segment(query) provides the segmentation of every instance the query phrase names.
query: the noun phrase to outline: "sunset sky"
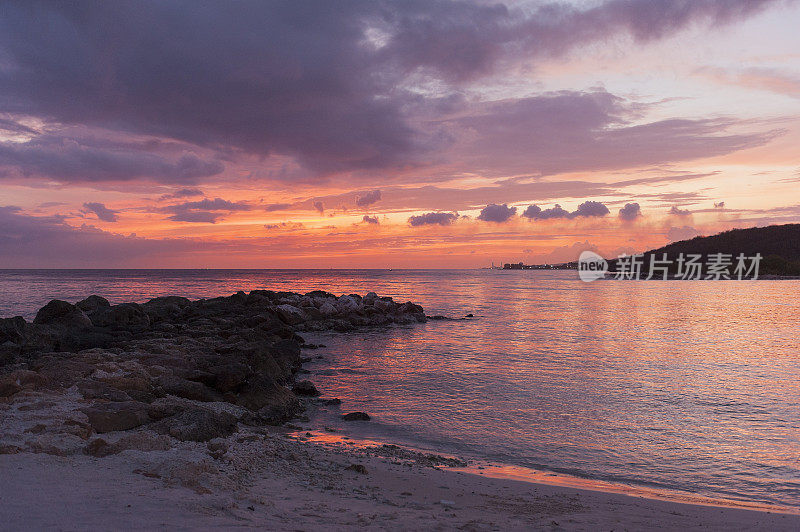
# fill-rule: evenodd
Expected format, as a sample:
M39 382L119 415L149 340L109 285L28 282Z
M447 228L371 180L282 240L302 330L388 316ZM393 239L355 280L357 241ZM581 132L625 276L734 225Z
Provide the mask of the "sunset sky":
M538 263L573 260L586 248L611 257L729 228L800 222L800 2L781 0L631 0L491 3L424 0L389 2L369 0L332 2L147 2L73 3L5 2L0 7L0 267L105 267L342 268L483 267L494 261Z

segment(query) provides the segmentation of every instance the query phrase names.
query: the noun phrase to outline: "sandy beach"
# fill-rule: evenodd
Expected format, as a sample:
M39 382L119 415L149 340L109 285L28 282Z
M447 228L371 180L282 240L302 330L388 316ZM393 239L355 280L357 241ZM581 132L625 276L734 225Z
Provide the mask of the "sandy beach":
M136 439L126 434L128 450L102 458L78 454L63 456L27 452L0 456L3 484L0 494L0 530L68 530L254 528L277 530L349 530L361 528L395 530L639 530L798 530L800 516L722 507L686 504L542 484L489 478L427 465L425 458L396 459L379 456L369 449L335 449L290 438L279 430L243 431L233 436L204 443L173 443L168 450L137 450L157 447L158 436L141 430Z

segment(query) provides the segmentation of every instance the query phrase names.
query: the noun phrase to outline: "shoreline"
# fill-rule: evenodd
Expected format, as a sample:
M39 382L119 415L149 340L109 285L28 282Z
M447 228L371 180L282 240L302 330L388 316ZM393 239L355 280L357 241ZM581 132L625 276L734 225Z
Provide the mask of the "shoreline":
M800 523L800 516L738 508L708 506L508 479L496 479L427 463L427 459L409 454L400 459L377 455L361 449L334 449L289 438L279 429L246 432L206 443L186 442L165 450L143 450L146 430L140 431L140 448L130 448L118 454L101 458L80 454L59 456L43 453L0 454L0 467L4 472L4 491L0 496L0 528L78 530L233 527L284 530L367 528L385 530L431 529L450 530L595 530L600 529L731 530L796 530Z
M351 441L332 447L290 436L287 421L302 415L310 403L324 400L311 382L295 380L304 362L303 351L316 349L297 332L335 331L343 333L362 327L409 325L427 320L422 308L409 302L401 304L374 294L339 296L317 291L304 295L287 292L256 291L196 302L177 297L157 298L143 304L112 305L95 295L73 305L55 300L41 309L32 324L18 317L0 320L0 466L5 488L0 494L0 529L60 529L258 527L283 530L300 528L459 529L582 529L665 526L678 530L702 526L723 531L733 527L800 529L799 515L644 498L640 494L618 493L511 478L494 478L493 469L472 470L461 460L390 445L360 447Z
M461 457L382 440L366 439L318 430L299 429L291 433L295 438L325 447L330 446L336 447L349 446L369 451L377 447L397 448L411 453L464 462L464 466L454 465L446 466L447 470L499 480L512 480L530 484L611 494L691 505L705 506L800 516L800 507L794 508L766 503L700 495L669 488L660 488L593 479L510 464L501 463L478 459L465 460Z

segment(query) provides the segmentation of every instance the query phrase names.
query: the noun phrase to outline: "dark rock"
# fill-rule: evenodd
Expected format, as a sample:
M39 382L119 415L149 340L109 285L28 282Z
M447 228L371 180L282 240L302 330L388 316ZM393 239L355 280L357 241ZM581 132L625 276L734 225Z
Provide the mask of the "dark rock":
M316 397L321 395L321 393L312 382L307 380L302 380L293 385L292 390L296 395L305 396Z
M85 399L100 399L118 402L129 401L132 399L127 393L112 386L104 382L90 379L83 379L77 383L78 390Z
M148 416L153 420L157 421L177 414L193 406L192 404L185 400L177 399L173 397L167 397L163 398L160 398L148 405Z
M67 353L44 355L30 364L31 369L48 378L51 384L67 388L75 384L82 379L94 372L95 368L92 364L75 358L73 354Z
M92 323L99 327L142 329L149 327L150 323L150 318L138 304L132 303L126 303L98 310L92 314L91 319Z
M156 382L165 393L182 398L206 402L218 400L219 398L214 392L202 383L188 380L170 375L166 375L158 378Z
M392 299L369 293L363 298L355 293L338 297L318 290L305 295L264 290L193 302L181 297L155 298L142 305L132 303L112 306L103 297L91 296L74 305L56 299L40 310L34 324L19 318L0 320L0 374L8 363L42 376L42 383L27 384L13 377L0 377L0 394L13 395L31 385L66 389L75 385L88 403L85 407L93 422L86 426L60 427L86 439L92 431L125 430L154 420L165 433L188 439L206 438L215 416L192 401L224 401L244 407L247 411L237 416L242 424L282 423L301 414L305 403L297 395L319 397L319 390L311 383L299 382L289 389L301 368L301 347L316 348L298 333L335 330L348 332L356 327L414 323L426 319L420 306L409 303L398 305ZM368 414L353 412L344 417L348 420L369 420ZM338 398L319 402L331 406L340 404Z
M149 421L147 410L147 405L136 401L127 401L123 402L103 403L82 410L88 417L89 423L97 433L102 433L128 430L139 426Z
M112 448L107 441L101 438L96 438L89 443L84 450L85 454L95 457L105 457L114 454Z
M48 324L69 327L81 328L90 327L92 323L88 316L81 310L74 305L62 300L52 300L38 311L33 323L43 325Z
M475 316L471 313L468 314L464 317L468 318L472 318Z
M111 307L108 300L102 297L95 295L91 295L83 300L79 301L75 306L83 311L88 314L97 311L98 309Z
M232 362L224 365L213 366L209 368L209 372L213 374L215 378L213 385L214 389L222 393L230 392L238 390L245 382L252 372L248 366L243 363Z
M189 308L192 304L190 300L186 298L177 296L168 296L151 299L141 306L151 319L151 321L172 321L180 318L185 309Z
M296 325L303 322L307 319L306 313L300 308L287 304L283 304L276 307L277 314L282 321L289 325Z
M20 369L4 375L0 375L0 397L8 397L17 393L25 389L35 389L47 384L50 381L44 376L32 371Z
M296 397L288 390L282 386L278 384L275 380L264 374L256 374L249 378L240 391L237 397L237 404L254 411L258 411L272 404L278 405L286 402L297 401Z
M204 408L192 408L183 411L171 417L166 418L151 425L156 432L169 435L181 441L189 441L204 442L216 438L223 438L229 436L237 431L237 420L233 415L222 412L218 413Z
M25 342L25 336L26 322L23 317L18 316L12 318L0 319L0 344L7 342L9 342L20 345Z
M279 382L285 383L294 371L298 369L302 363L301 358L301 349L299 344L294 339L284 339L276 342L266 350L280 369L280 374L275 376Z
M339 405L343 402L338 398L332 398L330 399L324 400L322 401L324 405L332 406Z
M143 305L148 307L148 309L153 307L166 306L182 308L192 305L192 301L187 298L178 296L163 296L161 297L153 298Z
M0 444L0 455L13 454L18 454L24 451L19 447L14 445L10 445Z
M342 416L342 419L346 421L370 421L370 416L363 412L352 412Z
M4 377L0 377L0 397L9 397L21 391L22 391L22 386L18 383L11 379L6 376L2 376Z
M352 464L345 468L345 469L349 471L353 471L360 474L368 474L368 470L367 469L364 465L360 464Z
M335 295L331 293L325 291L319 290L314 290L305 294L307 297L318 298L322 298L326 299L331 298L335 298Z

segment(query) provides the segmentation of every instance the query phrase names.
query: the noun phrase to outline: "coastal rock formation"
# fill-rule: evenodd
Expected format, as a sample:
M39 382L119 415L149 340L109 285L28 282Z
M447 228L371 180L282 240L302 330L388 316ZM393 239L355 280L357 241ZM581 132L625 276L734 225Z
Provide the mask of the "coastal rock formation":
M55 453L82 452L98 457L118 453L126 444L98 438L86 443L94 435L146 429L153 437L200 442L231 436L242 425L253 426L282 423L300 414L307 399L321 394L311 381L292 382L302 363L301 350L305 342L298 332L327 330L346 331L361 327L419 323L427 320L421 307L410 302L400 304L375 294L335 296L322 290L303 294L256 289L248 294L241 291L231 296L193 301L177 296L155 298L143 304L129 303L113 305L96 294L74 304L56 299L44 306L30 323L20 317L0 319L0 410L11 407L18 417L36 408L49 411L54 423L40 423L13 433L15 448ZM0 432L13 432L13 415L0 424Z
M346 421L370 421L371 417L367 413L361 412L353 412L342 415L342 419Z

